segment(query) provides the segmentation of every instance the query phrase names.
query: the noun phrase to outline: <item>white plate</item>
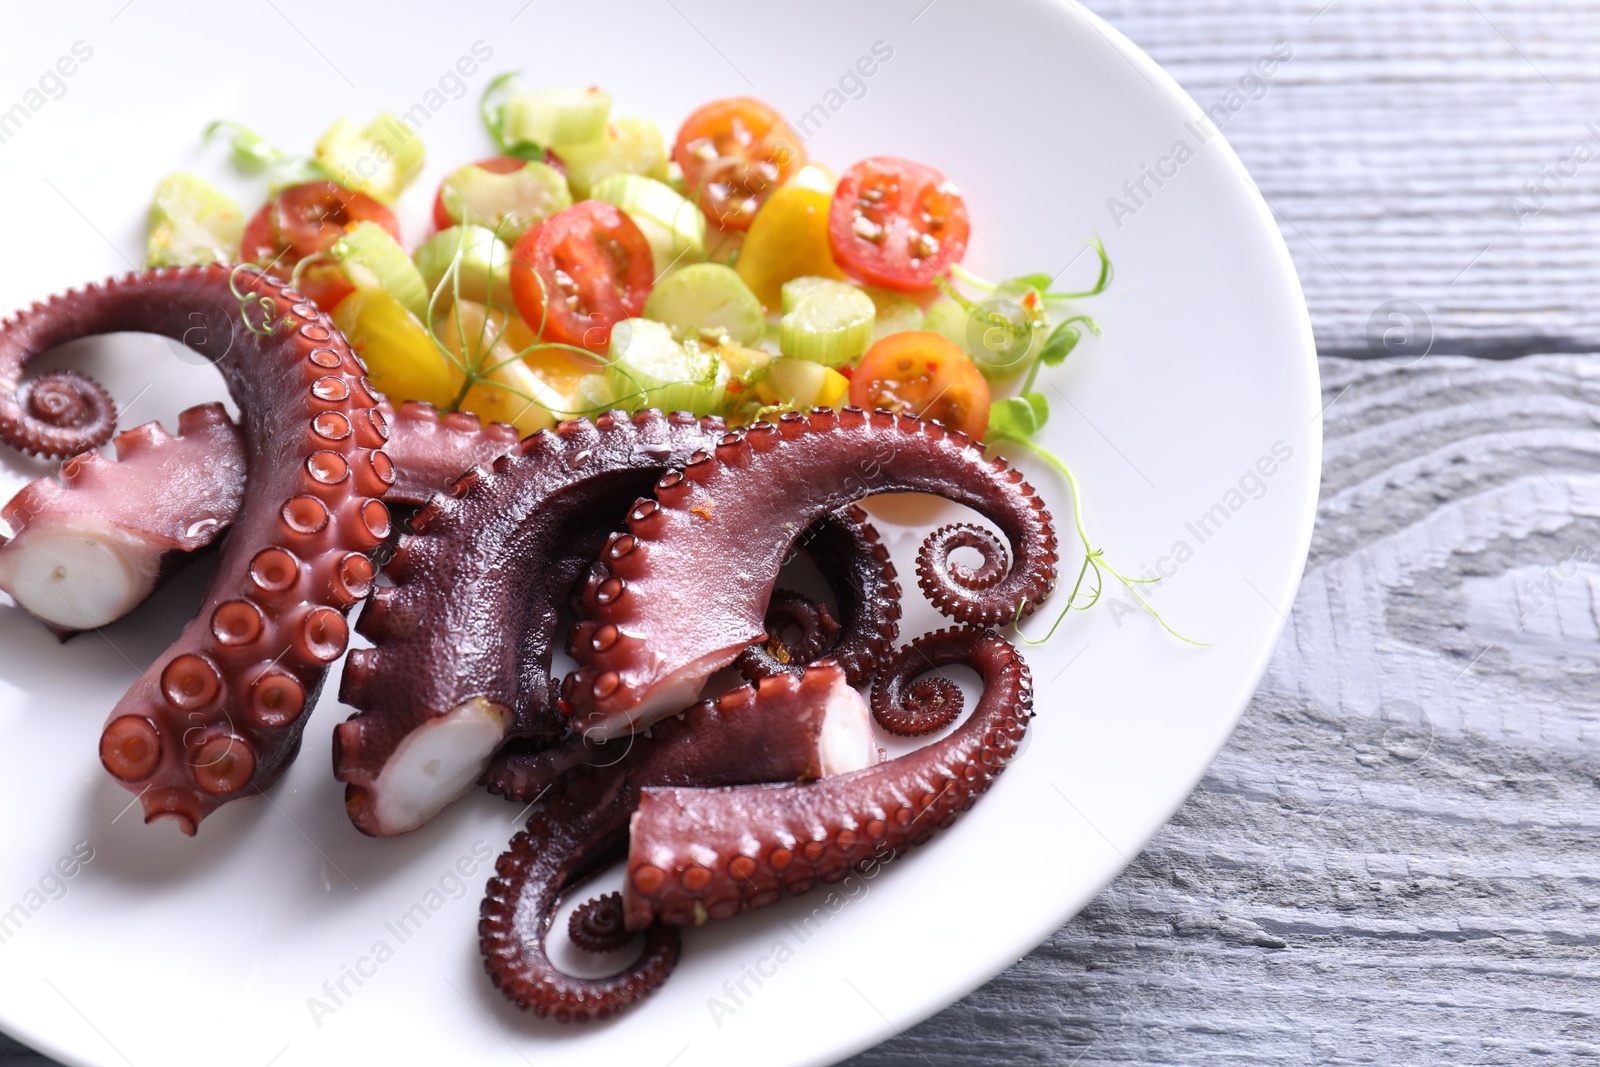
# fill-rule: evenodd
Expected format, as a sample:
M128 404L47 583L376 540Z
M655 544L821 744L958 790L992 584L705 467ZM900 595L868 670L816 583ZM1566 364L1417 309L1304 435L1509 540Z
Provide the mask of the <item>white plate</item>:
M1064 285L1093 275L1078 240L1099 231L1118 269L1111 292L1085 305L1106 329L1046 378L1054 411L1046 442L1079 472L1092 533L1131 574L1155 566L1182 541L1192 553L1154 598L1173 623L1214 645L1189 649L1121 607L1073 616L1050 643L1028 650L1041 700L1029 750L957 827L827 906L823 893L687 933L682 964L663 989L617 1023L567 1029L519 1014L490 987L480 967L474 926L488 858L508 843L516 809L480 793L404 840L367 840L348 826L328 764L331 727L348 713L326 695L305 736L304 755L265 800L231 804L188 840L169 825L143 827L94 754L105 712L194 610L205 573L193 570L123 624L62 646L16 608L0 607L0 809L9 814L0 864L0 914L18 902L27 918L0 946L0 1027L69 1064L541 1063L823 1064L888 1037L965 994L1049 936L1128 863L1195 785L1250 696L1288 613L1309 541L1321 454L1314 350L1297 281L1271 216L1225 142L1200 138L1199 109L1150 60L1084 9L1036 0L751 5L731 0L625 4L432 5L360 15L301 0L237 6L109 0L69 15L67 4L13 9L0 42L0 108L11 105L80 40L93 54L0 148L0 203L7 205L0 308L120 271L141 257L143 211L156 178L180 165L217 177L253 204L262 194L196 141L207 120L235 117L280 145L303 151L333 117L441 104L424 126L429 169L405 202L409 239L423 235L433 186L450 167L491 153L475 116L476 95L495 72L522 66L550 85L603 83L621 113L647 113L670 131L692 107L717 96L751 92L797 118L815 106L808 152L838 169L869 154L899 154L937 164L962 185L975 223L968 267L988 276L1066 269ZM113 388L132 425L219 395L218 380L145 337L84 345L77 360ZM479 40L494 51L457 100L431 95ZM50 899L28 894L81 841L94 857ZM1043 466L1022 463L1070 535L1065 487ZM357 965L370 974L315 1019L310 1002ZM880 40L893 55L856 89L845 73ZM441 905L403 945L389 926L417 903ZM6 492L45 469L6 455L0 474ZM1176 172L1134 199L1123 189L1148 167ZM895 530L901 573L909 576L917 529ZM920 606L907 621L908 636L936 623ZM394 951L381 965L363 961L382 940ZM1113 220L1111 196L1136 210ZM1207 538L1197 522L1220 503ZM1183 140L1194 158L1166 160Z

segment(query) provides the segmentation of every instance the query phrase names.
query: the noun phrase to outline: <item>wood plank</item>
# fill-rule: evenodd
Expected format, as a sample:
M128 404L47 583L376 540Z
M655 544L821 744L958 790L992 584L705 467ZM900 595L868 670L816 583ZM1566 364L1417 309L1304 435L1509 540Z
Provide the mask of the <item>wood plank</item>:
M1090 5L1151 54L1207 109L1221 103L1277 40L1293 49L1259 96L1228 116L1223 130L1277 213L1302 279L1322 355L1368 355L1366 327L1373 310L1388 300L1409 299L1428 313L1439 353L1498 355L1600 350L1600 107L1600 5L1592 0L1541 0L1536 4L1455 0L1205 0L1090 0ZM1543 168L1557 168L1579 138L1598 156L1566 177L1542 178ZM1540 211L1518 218L1508 206L1513 198ZM1542 182L1549 195L1528 196L1523 183Z
M1241 725L1192 798L1121 878L1045 945L963 1002L849 1063L853 1067L936 1064L1525 1064L1538 1058L1561 1063L1600 1055L1600 800L1593 746L1600 733L1600 434L1600 365L1591 357L1547 356L1502 363L1435 357L1403 369L1372 361L1323 360L1328 445L1315 543L1290 626Z

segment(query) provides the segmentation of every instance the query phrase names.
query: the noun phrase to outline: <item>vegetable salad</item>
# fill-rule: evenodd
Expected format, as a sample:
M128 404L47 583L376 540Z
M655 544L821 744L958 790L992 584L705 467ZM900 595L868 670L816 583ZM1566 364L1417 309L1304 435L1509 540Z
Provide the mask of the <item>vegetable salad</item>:
M1046 417L1044 399L1031 388L1039 365L1060 362L1091 321L1081 316L1053 324L1049 311L1059 300L1101 291L1110 272L1088 293L1054 294L1045 275L991 285L959 269L972 227L959 187L930 165L887 156L868 158L836 174L806 157L800 138L776 110L750 97L716 100L689 114L670 143L653 120L612 115L611 97L601 89L527 89L505 74L487 88L480 111L498 154L451 170L434 193L432 234L408 249L390 205L415 181L423 165L422 140L392 115L335 122L304 158L289 156L235 123L216 122L206 136L227 140L238 165L270 173L273 195L250 216L202 178L180 172L163 179L151 208L150 265L237 261L271 267L327 310L369 365L376 386L398 399L420 399L535 431L559 420L615 408L655 407L719 415L736 424L820 405L881 407L934 419L973 436L1028 437ZM995 400L996 387L1026 374L1024 396Z

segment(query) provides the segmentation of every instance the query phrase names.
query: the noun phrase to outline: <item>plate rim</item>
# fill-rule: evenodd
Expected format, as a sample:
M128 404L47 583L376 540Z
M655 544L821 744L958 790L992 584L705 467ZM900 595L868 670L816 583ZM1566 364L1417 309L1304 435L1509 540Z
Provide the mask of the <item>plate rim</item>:
M1278 619L1270 625L1271 641L1265 641L1252 666L1247 693L1229 715L1226 726L1196 775L1186 784L1160 820L1134 840L1124 859L1111 865L1110 873L1094 882L1081 903L1068 902L1052 912L1051 923L1005 945L998 965L964 973L895 1023L886 1018L869 1026L860 1037L796 1062L806 1067L828 1067L902 1034L971 995L1048 940L1133 864L1191 796L1230 739L1255 695L1282 638L1304 575L1316 518L1322 471L1324 418L1319 410L1309 429L1309 476L1303 484L1304 499L1297 513L1293 555L1301 564L1276 602L1268 601ZM1263 231L1280 277L1289 284L1299 340L1295 359L1304 361L1313 406L1320 408L1320 368L1309 313L1300 281L1281 231L1264 197L1221 130L1213 135L1231 177L1245 187L1247 200ZM1167 71L1115 27L1078 0L1026 0L1036 10L1048 9L1081 19L1166 96L1196 116L1204 114L1200 106ZM102 1067L104 1061L79 1058L26 1019L10 1021L0 1016L0 1032L31 1049L68 1067Z

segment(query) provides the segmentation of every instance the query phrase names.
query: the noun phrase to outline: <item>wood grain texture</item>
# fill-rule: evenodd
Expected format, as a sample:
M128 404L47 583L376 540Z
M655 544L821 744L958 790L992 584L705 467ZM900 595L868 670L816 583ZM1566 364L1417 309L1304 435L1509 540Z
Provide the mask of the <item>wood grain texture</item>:
M1410 300L1427 311L1438 352L1499 356L1600 350L1600 100L1600 6L1589 0L1092 0L1088 4L1159 61L1205 109L1222 103L1277 40L1294 51L1267 82L1264 94L1226 116L1223 129L1277 215L1304 285L1320 350L1325 355L1366 355L1366 325L1374 309L1390 299ZM1578 140L1585 141L1597 158L1559 170ZM1544 187L1533 196L1523 188L1528 181Z
M1121 878L1044 946L962 1003L850 1062L851 1067L933 1064L1509 1064L1582 1062L1600 1055L1600 772L1593 747L1600 728L1600 365L1591 356L1536 356L1505 364L1435 356L1403 369L1372 361L1323 360L1327 456L1313 552L1293 616L1255 700L1197 792Z

